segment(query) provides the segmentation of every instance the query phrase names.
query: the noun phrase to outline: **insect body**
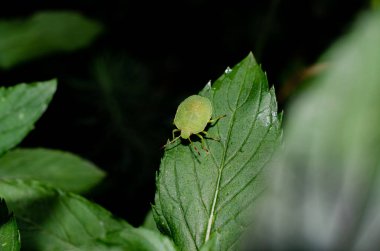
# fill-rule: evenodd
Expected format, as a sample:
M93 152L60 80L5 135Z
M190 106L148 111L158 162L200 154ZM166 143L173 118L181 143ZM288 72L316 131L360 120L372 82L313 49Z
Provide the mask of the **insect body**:
M202 148L207 152L204 141L204 136L210 139L220 140L209 136L205 130L206 126L210 123L213 123L225 116L218 117L212 120L212 104L208 98L197 95L192 95L184 100L179 106L174 119L174 123L177 128L172 131L173 139L167 143L164 147L174 142L180 138L187 139L192 143L190 136L194 135L198 136L201 140ZM179 136L175 137L175 132L180 132ZM193 148L199 153L196 147ZM200 135L202 134L205 136Z

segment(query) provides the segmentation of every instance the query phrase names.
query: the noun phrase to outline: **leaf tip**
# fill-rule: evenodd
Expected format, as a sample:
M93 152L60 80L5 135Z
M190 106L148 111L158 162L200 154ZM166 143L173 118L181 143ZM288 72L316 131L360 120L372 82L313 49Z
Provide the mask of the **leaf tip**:
M35 83L31 83L31 85L33 85L44 90L45 93L50 93L52 95L56 92L57 88L57 79L54 78L49 80L36 82Z
M56 78L49 80L45 82L48 86L49 84L51 89L53 93L54 92L55 92L57 88L58 82Z
M254 63L252 64L257 64L256 58L255 57L252 51L251 50L246 58L248 61Z

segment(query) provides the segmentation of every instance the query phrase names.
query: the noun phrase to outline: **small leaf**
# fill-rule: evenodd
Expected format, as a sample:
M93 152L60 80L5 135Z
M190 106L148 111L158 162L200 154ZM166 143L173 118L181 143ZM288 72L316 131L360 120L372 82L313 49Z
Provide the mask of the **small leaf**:
M88 161L81 158L70 153L56 150L42 149L17 149L7 153L0 158L0 177L10 179L37 180L63 190L73 192L85 192L97 184L104 176L104 172Z
M16 251L20 250L20 236L17 225L15 217L11 214L9 214L8 209L6 203L3 199L0 199L0 250L5 251Z
M181 250L199 250L205 243L211 239L216 243L215 250L234 250L248 222L247 214L250 210L254 202L264 189L261 176L266 165L278 144L281 134L280 124L281 119L277 114L277 106L273 89L268 89L267 79L251 53L247 58L233 68L227 70L212 86L208 84L200 94L211 99L213 107L213 117L227 115L208 129L209 136L221 138L220 142L213 140L206 140L206 144L209 154L202 150L200 156L193 150L193 146L185 141L168 148L161 162L154 208L155 219L160 230L171 237ZM202 149L200 142L193 143L198 149Z
M5 68L9 68L19 63L23 62L49 54L56 52L66 51L70 51L82 48L88 45L102 31L102 26L98 23L92 20L86 18L76 12L70 11L47 11L38 13L26 20L20 20L0 21L0 67Z
M39 82L31 84L21 84L8 88L0 87L0 155L17 145L27 134L31 130L33 129L33 125L46 109L56 89L56 79L44 82Z

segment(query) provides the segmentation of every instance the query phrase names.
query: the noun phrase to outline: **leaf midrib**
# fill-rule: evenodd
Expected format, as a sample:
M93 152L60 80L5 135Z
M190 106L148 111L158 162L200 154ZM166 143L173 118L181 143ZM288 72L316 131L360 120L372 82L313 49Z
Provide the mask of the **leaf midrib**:
M213 202L210 213L208 221L205 239L205 243L209 240L211 233L211 229L214 222L213 223L214 217L214 212L216 207L216 203L218 198L219 191L221 178L227 151L228 147L227 143L224 149L220 166L218 169L218 175L216 187L214 194ZM234 112L229 124L228 134L227 135L227 140L230 136L232 127L232 120L233 122L235 116L235 112Z
M226 146L223 151L222 160L218 169L218 175L216 187L214 194L213 202L210 213L207 226L205 240L205 244L209 239L211 234L211 230L214 222L214 212L216 207L216 203L218 198L220 185L221 178L223 169L224 169L224 164L226 160L226 156L228 148L228 142L230 138L233 125L233 121L235 121L236 112L242 91L242 85L241 84L240 88L235 107L237 108L233 109L229 109L232 111L231 121L230 119L228 130L226 141ZM247 77L248 71L245 72L244 81L242 82L245 82ZM216 95L214 91L213 96Z

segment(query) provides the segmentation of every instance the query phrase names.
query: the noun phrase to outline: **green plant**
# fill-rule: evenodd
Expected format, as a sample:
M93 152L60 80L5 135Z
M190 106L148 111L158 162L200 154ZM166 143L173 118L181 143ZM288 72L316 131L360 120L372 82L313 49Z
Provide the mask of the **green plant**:
M45 149L13 149L27 134L32 128L36 121L46 109L56 89L56 80L28 84L20 84L13 87L0 89L0 154L0 196L5 199L17 219L17 226L13 216L9 216L4 201L0 205L0 239L3 250L18 250L20 246L20 241L16 226L20 227L22 247L28 250L65 250L69 249L80 250L103 250L107 248L114 250L126 249L131 250L175 250L168 239L149 230L133 228L123 220L114 218L109 212L102 208L73 193L84 193L99 183L104 176L104 172L99 169L91 163L75 155L61 151Z
M56 80L14 86L0 89L0 197L4 199L0 203L0 244L3 250L36 250L141 250L145 251L198 250L267 250L287 249L340 250L375 250L379 228L379 161L378 154L380 147L379 114L380 74L378 70L380 35L380 12L372 12L363 17L352 33L343 39L320 60L328 62L328 67L293 104L288 117L283 148L279 147L282 139L282 113L278 114L274 88L269 88L266 76L251 53L232 69L228 68L224 74L212 84L207 84L199 94L211 101L214 114L226 114L225 118L207 129L208 134L220 136L220 143L209 139L192 142L197 148L204 144L209 153L194 154L192 146L180 141L173 147L165 150L156 182L157 188L153 209L143 227L136 228L78 194L88 192L106 175L94 165L73 154L47 149L14 149L33 127L37 120L46 109L56 90ZM271 160L276 150L280 151L275 161ZM157 227L151 225L153 216ZM250 243L245 248L241 243Z
M263 187L257 183L261 176L262 171L277 146L281 131L273 89L268 89L265 76L251 54L247 58L231 70L227 71L212 87L209 83L201 93L212 101L215 113L227 115L226 119L220 121L208 130L221 137L221 142L204 141L210 153L194 157L190 147L182 144L166 151L158 181L158 190L154 212L160 228L166 233L170 232L176 245L188 249L199 248L210 239L222 246L232 244L239 235L242 227L228 223L242 213L242 204L247 212L251 205L242 202L247 198L251 203L261 192ZM87 247L103 249L107 246L140 250L167 250L174 249L174 245L165 237L146 229L134 229L124 221L115 219L103 209L70 192L85 192L101 180L104 174L92 164L71 154L45 149L20 149L12 150L32 128L34 123L46 108L56 89L56 82L54 80L33 84L22 84L8 88L3 88L0 93L3 101L0 112L3 119L0 124L0 135L2 135L0 196L4 198L14 212L20 225L22 245L28 248L40 250L63 250L70 247L80 249ZM170 208L177 207L169 194L165 194L168 185L173 193L186 193L186 201L199 200L193 206L191 214L183 215L182 211L168 212ZM194 234L204 236L196 242L181 232L189 230L184 224L196 219L203 228L198 228ZM162 217L167 218L169 212L174 217L190 217L182 222L163 222ZM182 164L178 169L174 164L174 159L182 159ZM172 224L180 224L177 232L171 230ZM210 183L211 187L200 187L203 182ZM228 102L223 101L228 89ZM183 209L187 202L181 202L179 206ZM241 191L235 199L236 191ZM175 175L177 180L171 180ZM228 224L220 226L223 222ZM232 236L231 229L235 232ZM238 118L249 118L244 120Z
M262 192L265 186L261 182L264 168L278 145L281 134L281 115L277 115L277 106L273 89L268 89L267 79L251 53L247 58L233 68L226 71L213 85L208 84L199 94L210 99L215 114L226 114L224 118L207 131L212 135L218 135L220 142L206 139L205 143L209 152L196 157L189 146L179 144L175 147L167 149L161 162L160 171L157 181L157 189L154 210L154 216L160 230L171 237L177 245L185 250L200 250L208 240L215 244L215 249L222 250L238 245L238 240L245 228L247 217L253 203ZM194 142L197 147L202 143Z
M259 250L375 250L379 249L380 220L379 216L380 208L380 112L380 73L379 69L380 59L380 10L362 14L350 33L338 41L320 60L328 65L327 69L312 81L311 86L297 97L288 109L286 126L284 131L286 147L280 152L275 162L271 164L272 173L270 189L264 199L256 216L255 230L250 239L250 249Z
M56 52L67 52L82 48L89 44L102 31L102 26L97 22L88 19L73 11L47 11L37 13L28 19L22 20L17 19L13 20L0 20L0 68L8 69L18 64Z

